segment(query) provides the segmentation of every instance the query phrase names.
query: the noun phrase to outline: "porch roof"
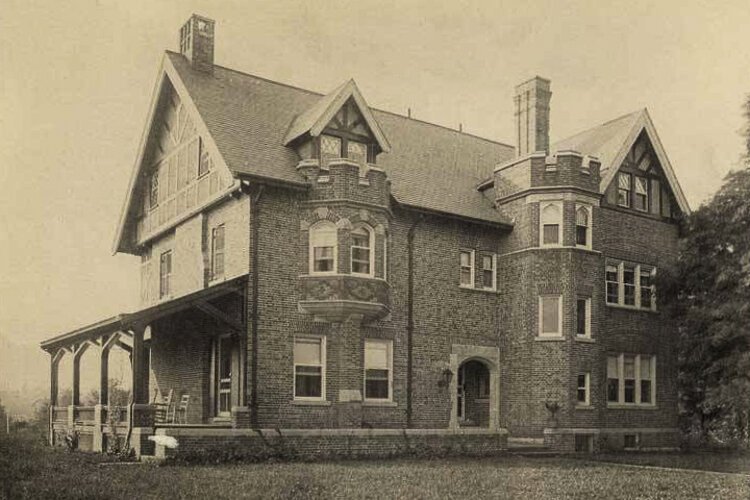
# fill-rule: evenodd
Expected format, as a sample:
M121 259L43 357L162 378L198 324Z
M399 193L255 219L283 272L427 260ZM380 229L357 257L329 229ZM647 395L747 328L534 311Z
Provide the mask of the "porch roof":
M39 343L42 349L51 353L59 349L95 339L102 336L119 331L126 331L137 326L145 326L155 320L190 308L207 301L242 289L246 275L238 277L171 300L166 301L129 313L123 313L73 330L53 337Z

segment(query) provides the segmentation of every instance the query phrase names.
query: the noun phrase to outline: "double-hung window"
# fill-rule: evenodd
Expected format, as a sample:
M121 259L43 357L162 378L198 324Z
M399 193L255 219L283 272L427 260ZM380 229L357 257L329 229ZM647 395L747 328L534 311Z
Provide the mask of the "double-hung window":
M363 225L359 225L354 228L351 233L351 273L356 274L367 275L371 276L373 272L373 260L374 252L372 251L373 233L370 229Z
M212 229L211 257L211 279L217 279L222 278L224 274L225 236L225 225L221 224Z
M632 177L629 173L620 172L618 175L617 204L620 206L629 208L631 205L632 181Z
M325 399L326 355L326 346L325 337L297 337L294 344L294 395L295 399L321 400Z
M620 354L607 356L607 400L610 405L638 406L655 404L655 393L654 389L656 372L655 356L647 355Z
M171 292L170 287L172 268L172 250L167 251L162 253L160 257L160 292L159 294L160 298L169 297Z
M579 297L576 301L576 336L579 338L591 338L591 297Z
M388 340L365 340L364 358L364 399L367 401L390 401L392 398L392 341Z
M606 303L613 305L620 305L640 309L655 310L655 290L654 279L656 272L656 267L646 265L619 261L608 260L605 269Z
M635 183L635 208L640 211L647 212L649 211L649 179L642 177L636 176L634 177Z
M591 248L591 206L587 205L578 205L576 208L576 247Z
M473 250L461 250L459 259L460 269L460 287L474 288L474 262L475 254Z
M310 228L309 245L310 274L331 274L336 272L337 238L337 229L336 225L329 221L323 221L316 224Z
M544 295L539 297L539 337L562 337L562 296L558 295Z
M492 255L481 255L482 265L482 288L486 290L496 290L496 255L492 254Z
M540 206L540 246L558 246L562 244L562 202L543 202Z
M588 372L578 374L577 379L577 398L576 403L580 406L590 406L590 373Z

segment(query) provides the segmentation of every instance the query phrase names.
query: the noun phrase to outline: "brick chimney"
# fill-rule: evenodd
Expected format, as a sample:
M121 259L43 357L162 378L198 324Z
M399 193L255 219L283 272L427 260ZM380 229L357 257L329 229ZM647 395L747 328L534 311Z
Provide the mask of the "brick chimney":
M214 29L215 21L204 17L193 14L180 30L180 53L186 56L196 70L212 73L214 60Z
M539 151L548 152L549 146L549 122L551 93L549 80L537 76L516 86L514 99L517 133L517 153L519 157Z

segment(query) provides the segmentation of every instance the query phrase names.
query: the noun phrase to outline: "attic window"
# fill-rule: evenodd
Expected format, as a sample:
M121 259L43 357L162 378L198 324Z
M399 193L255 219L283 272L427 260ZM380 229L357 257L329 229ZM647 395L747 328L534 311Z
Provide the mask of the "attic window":
M206 174L211 170L212 162L209 153L205 147L204 143L201 140L200 149L200 156L197 175L199 178Z
M338 137L327 135L320 135L320 143L321 159L325 161L335 158L342 158L342 140Z
M159 185L158 178L158 171L152 174L150 178L149 204L149 207L152 208L156 207L158 204L158 189Z
M367 162L367 145L363 143L351 140L347 141L347 158L358 163L362 164Z

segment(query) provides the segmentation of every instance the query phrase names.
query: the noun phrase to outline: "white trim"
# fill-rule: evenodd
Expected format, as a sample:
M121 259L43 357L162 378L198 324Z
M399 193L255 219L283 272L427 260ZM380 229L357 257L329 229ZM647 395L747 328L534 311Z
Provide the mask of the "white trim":
M393 341L388 339L364 339L363 355L363 403L377 404L378 403L391 403L393 400ZM366 389L367 377L367 371L368 367L367 362L367 348L368 344L383 344L386 348L388 379L388 398L368 398ZM383 368L374 368L378 370Z
M470 249L462 248L459 252L459 287L464 288L469 288L473 289L475 286L475 274L476 270L475 265L475 249ZM461 254L468 253L470 254L470 284L465 284L461 282L461 272L464 266L461 263Z
M539 203L539 247L542 248L558 247L563 246L563 222L564 218L562 201L547 201ZM552 205L557 208L559 212L559 218L557 222L558 228L558 241L555 243L544 243L544 230L545 222L544 215L544 210Z
M308 271L310 276L329 275L337 274L338 268L338 227L332 222L326 219L313 223L308 230ZM314 248L316 248L315 231L320 229L324 226L328 226L328 228L332 230L335 235L333 245L333 262L331 271L315 271L314 268L315 261L314 252Z
M359 276L374 277L375 273L375 231L369 224L362 222L358 222L360 223L354 224L350 232L350 243L349 247L350 265L350 273L354 276ZM369 247L367 248L369 256L369 273L360 273L354 271L354 261L353 256L354 252L354 248L364 249L364 247L357 246L352 243L353 240L352 233L356 230L361 228L368 233L368 241Z
M294 336L292 358L293 356L293 389L292 393L294 402L310 402L319 401L323 402L327 401L326 383L327 361L327 352L326 335L305 335ZM299 365L302 366L317 366L321 368L321 397L296 396L296 369L298 364L294 358L294 348L298 339L311 340L316 340L320 342L320 357L321 355L320 365Z
M575 207L575 211L574 224L576 230L575 239L575 244L576 248L581 248L590 250L592 249L593 231L593 213L592 206L587 204L576 203ZM586 210L587 214L587 221L586 242L583 246L577 243L577 229L578 225L577 220L578 211L582 208Z
M538 338L563 338L563 294L541 294L538 298ZM543 298L558 298L558 318L557 331L544 333L543 330Z

